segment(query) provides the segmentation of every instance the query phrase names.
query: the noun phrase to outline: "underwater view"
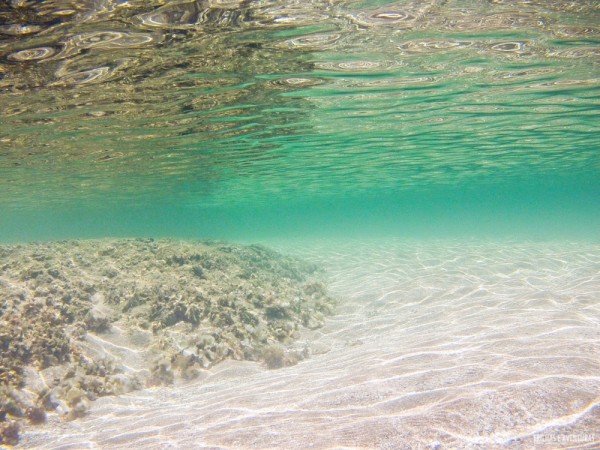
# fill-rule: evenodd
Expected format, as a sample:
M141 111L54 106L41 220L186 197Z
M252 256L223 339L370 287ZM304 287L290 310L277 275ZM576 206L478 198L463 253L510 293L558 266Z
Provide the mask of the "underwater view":
M267 449L600 449L600 3L593 0L39 0L4 0L0 2L0 447L31 449Z

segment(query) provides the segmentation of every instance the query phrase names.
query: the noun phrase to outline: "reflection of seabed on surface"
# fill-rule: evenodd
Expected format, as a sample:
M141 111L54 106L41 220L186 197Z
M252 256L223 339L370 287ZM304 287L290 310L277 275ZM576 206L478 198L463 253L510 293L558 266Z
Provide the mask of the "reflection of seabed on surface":
M89 417L54 428L55 417L44 429L34 428L24 436L22 445L55 448L91 442L101 448L155 448L212 445L234 448L327 448L343 446L358 448L592 448L599 444L600 340L598 294L600 290L600 247L571 244L483 245L426 245L389 243L385 245L348 245L341 247L302 247L301 254L326 265L331 275L332 291L343 299L337 313L321 330L306 335L314 355L297 366L266 372L253 363L228 361L217 366L200 382L171 389L146 390L114 399L98 399Z

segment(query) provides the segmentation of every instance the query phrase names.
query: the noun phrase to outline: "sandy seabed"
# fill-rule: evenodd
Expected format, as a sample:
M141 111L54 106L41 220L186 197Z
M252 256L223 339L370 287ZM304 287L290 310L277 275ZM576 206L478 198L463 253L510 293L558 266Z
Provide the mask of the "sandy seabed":
M306 330L302 337L311 351L311 357L291 367L271 371L254 362L225 361L207 371L199 380L173 387L146 389L117 397L99 398L85 417L69 422L51 414L46 424L22 432L19 448L64 449L254 448L515 449L600 448L600 246L574 243L412 243L390 241L281 245L277 247L323 265L330 275L330 292L340 300L336 312L320 330Z

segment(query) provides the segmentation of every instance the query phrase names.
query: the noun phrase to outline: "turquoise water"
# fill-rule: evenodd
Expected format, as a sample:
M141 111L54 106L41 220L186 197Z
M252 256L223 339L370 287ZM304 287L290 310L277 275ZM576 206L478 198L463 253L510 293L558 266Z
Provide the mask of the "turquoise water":
M598 445L600 241L600 2L596 0L8 0L0 2L0 242L116 237L210 238L263 243L322 267L329 294L339 303L318 331L280 322L280 309L296 308L298 298L277 264L254 259L263 249L218 245L221 251L262 269L257 272L204 259L203 245L157 240L114 240L5 246L0 264L5 347L27 364L24 347L9 334L36 343L65 334L81 361L77 369L29 367L21 399L33 402L38 387L66 381L55 399L78 397L53 406L45 425L22 424L20 448L308 448L520 448ZM213 334L239 338L238 352L224 349L234 360L246 354L246 335L263 336L250 318L239 333L234 317L255 317L245 305L251 300L267 310L264 318L296 358L310 356L298 364L271 371L254 361L229 360L201 372L198 381L184 381L181 355L190 363ZM87 359L147 379L157 367L166 378L179 370L175 385L96 399L88 409L77 384ZM83 315L37 339L38 321L14 328L18 317L66 317L72 310ZM170 314L176 323L145 322L144 314ZM109 380L100 365L97 377L128 389L127 377ZM68 413L88 412L83 420L64 421ZM211 302L200 321L199 300ZM322 323L315 313L303 325ZM137 300L154 299L151 309ZM307 281L303 289L321 291Z
M156 2L98 0L86 2L15 2L0 7L0 241L113 236L170 236L250 240L280 238L391 236L414 238L462 237L591 240L600 240L599 112L600 79L600 8L596 2L466 1L331 1L287 2L250 1Z

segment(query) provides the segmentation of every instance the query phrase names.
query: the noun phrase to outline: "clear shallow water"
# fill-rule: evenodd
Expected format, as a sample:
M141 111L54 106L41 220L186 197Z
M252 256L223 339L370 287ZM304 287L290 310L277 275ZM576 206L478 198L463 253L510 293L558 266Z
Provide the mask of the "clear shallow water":
M0 234L3 241L117 235L190 236L253 240L276 236L391 235L414 237L513 237L598 240L600 228L598 130L600 12L596 2L411 1L395 2L226 2L125 2L101 0L81 2L14 2L0 9L0 181Z
M270 372L252 362L226 362L204 373L199 383L100 399L85 418L70 423L51 413L48 424L24 430L23 448L187 448L197 445L252 448L352 446L370 448L557 448L556 439L570 439L577 448L594 448L598 443L598 323L600 208L599 104L600 8L596 1L228 1L128 1L106 0L26 2L17 0L0 4L0 241L119 236L164 236L263 241L324 264L341 305L323 329L302 336L313 356L296 366ZM105 333L107 353L119 333ZM562 243L524 243L538 238Z

